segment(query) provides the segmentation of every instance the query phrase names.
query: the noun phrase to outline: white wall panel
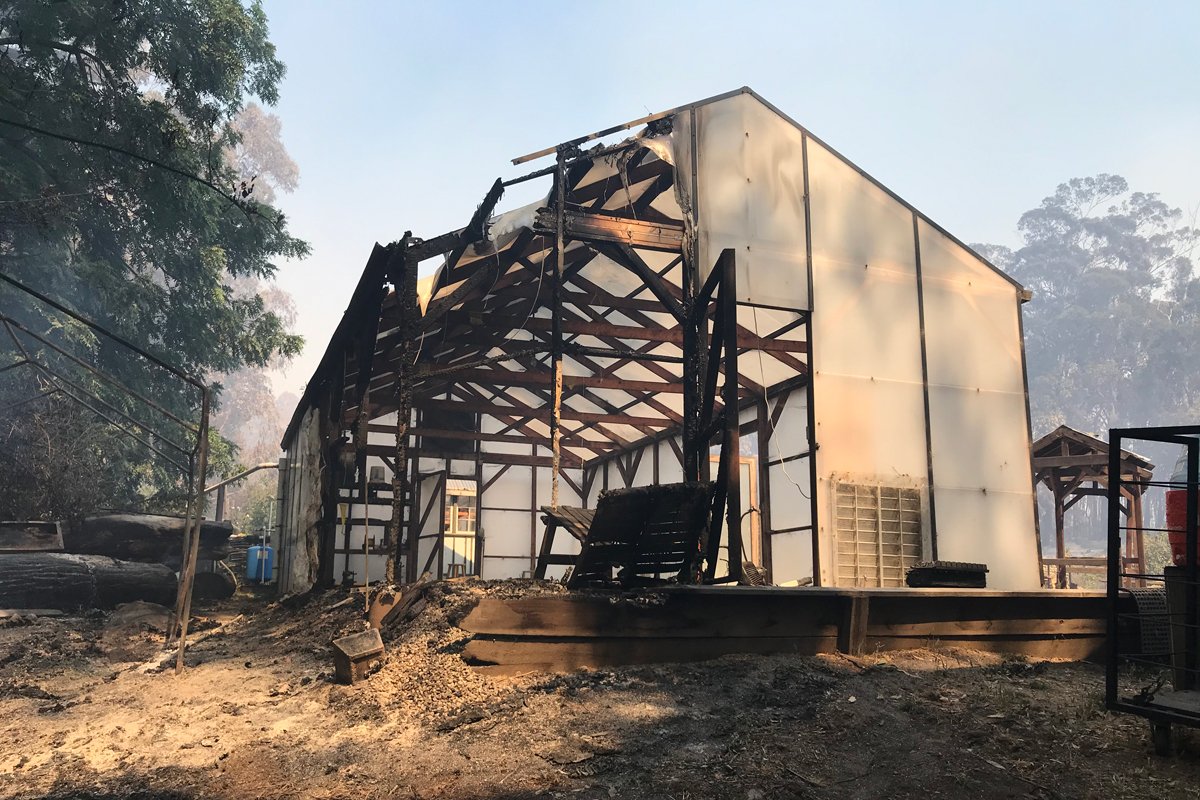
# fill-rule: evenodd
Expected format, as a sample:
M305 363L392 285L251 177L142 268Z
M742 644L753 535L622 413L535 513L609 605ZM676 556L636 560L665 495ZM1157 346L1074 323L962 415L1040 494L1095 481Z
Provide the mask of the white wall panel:
M784 530L809 525L811 520L811 511L809 475L810 461L805 458L769 467L770 493L770 511L771 525L774 530Z
M820 512L819 526L825 583L830 583L833 546L829 497L832 477L889 485L928 481L915 248L912 212L822 146L809 141L809 159L813 248L814 296L818 304L813 317L813 360Z
M653 451L653 447L647 447L643 449L640 463L637 466L633 481L635 487L652 485L654 482Z
M799 582L813 577L811 541L811 533L807 531L778 534L772 537L772 560L773 582L777 585L787 584L793 581Z
M1017 288L961 246L922 220L920 227L926 341L928 360L935 505L938 525L939 558L988 563L990 588L1029 589L1039 586L1030 445L1023 372Z
M683 468L677 455L669 442L664 441L658 444L659 472L660 484L666 484L683 482ZM678 444L680 439L675 439Z
M741 94L698 108L698 203L699 267L705 277L725 247L736 251L738 300L808 309L806 242L803 203L803 157L801 132L749 94Z
M1008 590L1027 590L1039 588L1040 581L1034 528L1032 522L1032 501L1028 495L990 491L985 493L978 489L957 489L935 484L939 538L939 560L985 563L989 570L987 581L988 588Z
M529 561L522 558L508 558L490 557L485 554L482 569L482 578L489 580L497 580L526 577L530 571Z
M483 470L483 480L485 485L493 481L484 492L480 504L484 508L530 509L532 497L532 468L527 466L508 466L484 465Z
M530 542L530 526L531 514L526 512L511 511L485 510L486 521L484 553L485 557L519 556L524 558L522 570L529 570Z

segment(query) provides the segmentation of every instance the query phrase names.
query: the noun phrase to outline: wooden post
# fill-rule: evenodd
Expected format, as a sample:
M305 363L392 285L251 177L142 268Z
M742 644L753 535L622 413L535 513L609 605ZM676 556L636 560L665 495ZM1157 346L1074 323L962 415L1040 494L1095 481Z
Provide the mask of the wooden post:
M1065 558L1064 504L1061 492L1061 484L1056 470L1052 475L1052 489L1054 505L1056 544L1056 558L1061 559ZM1067 578L1066 566L1060 563L1057 568L1056 581L1056 588L1066 588Z
M722 394L725 417L723 449L728 461L726 476L726 508L729 578L736 583L741 581L743 576L743 560L741 522L740 449L740 429L739 420L736 267L735 252L727 248L721 254L717 268L722 271L720 293L720 300L723 310L723 360L725 373Z
M484 486L482 452L482 441L478 439L475 443L475 477L476 491L474 536L472 548L472 574L476 576L482 576L482 549L481 545L483 534L483 490ZM476 428L481 431L483 415L479 414L476 417Z
M757 405L757 446L758 451L757 464L758 480L759 534L761 539L762 567L766 573L768 584L774 583L770 505L769 452L772 430L770 422L770 408L765 396Z
M843 599L842 617L838 626L838 650L848 655L861 655L864 651L869 615L869 595L859 592L854 592Z
M210 399L209 391L206 387L202 392L200 424L198 434L197 470L193 485L189 532L185 537L186 549L181 569L176 608L176 618L179 628L179 638L175 669L177 675L183 670L186 640L200 540L200 521L203 514L206 496L204 492L207 476Z
M409 464L409 428L412 412L412 380L418 355L418 328L420 316L417 294L417 264L409 260L407 250L411 233L406 231L400 241L392 245L393 249L387 262L388 276L395 291L400 335L400 357L396 367L395 401L396 411L395 448L396 448L392 490L392 546L389 553L385 579L391 584L395 579L395 566L404 554L403 519L411 487L408 476ZM409 582L417 580L415 539L410 545L406 568L406 576ZM417 516L414 508L409 515L411 523ZM410 539L414 536L410 524Z
M423 495L425 482L419 471L420 456L419 451L412 458L411 490L408 494L411 503L405 540L407 549L406 559L405 582L414 583L419 570L418 560L419 556L419 542L421 523L421 508L425 501Z
M551 352L553 379L550 427L551 449L551 507L559 507L559 489L561 453L561 421L563 390L563 347L561 287L565 255L565 212L567 172L566 167L566 151L560 150L558 154L555 182L555 257L551 272L552 347ZM531 549L531 559L536 556ZM536 520L536 506L533 510Z
M395 583L396 554L400 552L403 526L403 474L398 460L393 463L392 478L392 494L390 535L388 542L385 571L385 584L390 585ZM406 453L407 427L398 409L396 416L394 443L397 459L403 449Z
M1136 543L1136 554L1139 575L1146 575L1146 565L1143 530L1144 521L1143 512L1143 492L1145 487L1135 487L1131 507L1133 514L1130 524ZM1139 579L1139 585L1143 587L1147 585L1145 577Z

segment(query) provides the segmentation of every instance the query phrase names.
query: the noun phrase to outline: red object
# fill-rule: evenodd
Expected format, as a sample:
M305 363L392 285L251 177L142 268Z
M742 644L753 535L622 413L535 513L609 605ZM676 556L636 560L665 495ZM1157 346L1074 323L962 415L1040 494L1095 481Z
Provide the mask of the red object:
M1185 566L1187 562L1187 489L1176 489L1166 491L1166 524L1173 561L1176 566Z

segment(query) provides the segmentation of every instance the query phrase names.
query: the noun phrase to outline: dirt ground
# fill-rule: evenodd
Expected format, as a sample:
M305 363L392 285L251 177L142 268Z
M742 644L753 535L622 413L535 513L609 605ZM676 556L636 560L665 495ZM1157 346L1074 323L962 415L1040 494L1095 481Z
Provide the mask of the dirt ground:
M454 626L482 595L561 590L557 586L468 582L435 585L420 616L384 634L389 648L381 669L364 683L346 687L332 682L331 638L363 628L361 599L332 609L344 594L317 595L301 606L245 596L200 611L201 640L190 649L184 675L154 667L163 654L156 619L127 609L123 614L44 619L0 627L0 796L22 798L494 798L855 798L1167 798L1200 796L1200 736L1189 730L1176 735L1178 753L1169 759L1153 756L1144 719L1106 713L1102 701L1103 670L1093 665L1034 663L963 651L915 651L883 657L727 657L713 662L499 678L478 674L457 655L469 636Z

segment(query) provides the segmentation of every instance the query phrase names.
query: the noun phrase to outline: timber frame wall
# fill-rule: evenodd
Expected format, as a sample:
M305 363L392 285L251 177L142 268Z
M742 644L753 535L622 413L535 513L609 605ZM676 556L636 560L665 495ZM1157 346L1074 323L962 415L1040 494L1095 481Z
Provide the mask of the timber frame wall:
M312 502L284 502L281 562L300 562L282 591L301 591L316 583L406 580L460 566L460 552L447 548L442 515L449 487L472 481L478 513L474 542L463 566L486 577L520 577L535 569L542 506L592 505L601 489L716 478L704 579L739 579L744 557L765 566L773 582L858 585L860 554L884 563L883 511L848 526L836 500L843 486L919 494L920 545L900 545L903 566L915 558L987 562L991 586L1017 591L1040 586L1028 398L1020 305L1031 296L1016 282L749 89L741 89L548 148L513 163L554 155L554 163L511 181L495 181L466 227L431 239L405 236L375 250L283 440L290 462L316 483L300 481ZM542 200L495 215L506 186L544 177L551 183ZM759 495L745 508L739 483L748 457ZM643 125L631 139L581 149L593 140ZM418 281L418 267L431 259L441 262L433 276ZM752 536L748 552L739 540L748 525ZM710 476L710 451L721 450Z
M540 505L584 505L608 478L607 466L616 466L629 487L647 450L654 451L653 483L660 479L660 445L665 443L677 460L672 473L685 480L716 480L704 578L739 581L743 560L720 555L742 552L741 532L746 512L758 512L764 537L760 560L771 569L769 503L741 509L740 469L730 467L744 431L759 436L759 493L769 499L768 441L789 396L808 391L809 311L759 306L787 321L763 336L739 323L738 313L757 304L736 301L736 254L727 249L701 282L694 236L689 235L674 192L675 168L637 138L584 153L574 143L558 147L555 165L511 182L550 174L554 185L545 203L516 234L490 234L489 219L507 184L497 180L466 227L425 241L409 235L386 247L376 245L343 318L285 436L284 448L293 449L305 408L319 409L323 511L317 529L321 584L364 580L360 565L385 555L387 580L413 580L424 571L442 573L443 533L439 510L448 477L472 479L478 488L477 539L472 571L479 575L489 559L516 558L520 563L492 574L517 575L532 571L538 548ZM519 555L494 551L489 535L502 515L509 527L519 513L528 516L529 548ZM759 350L786 371L787 378L765 387L738 371L738 355ZM417 265L437 256L445 259L424 310L418 300ZM511 469L530 469L530 496L518 498L492 490ZM631 292L599 284L589 265L617 266L633 278ZM369 481L368 458L382 460L391 476L388 482ZM670 118L651 122L651 132L670 132ZM708 452L721 447L715 475L711 475ZM449 426L445 420L469 420L469 425ZM362 532L383 531L372 543ZM334 574L338 555L345 568Z

